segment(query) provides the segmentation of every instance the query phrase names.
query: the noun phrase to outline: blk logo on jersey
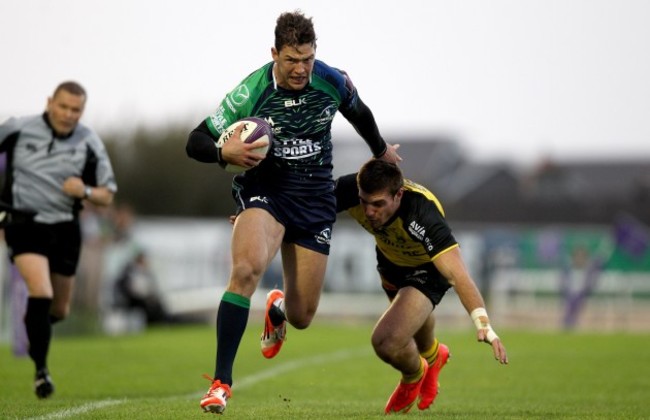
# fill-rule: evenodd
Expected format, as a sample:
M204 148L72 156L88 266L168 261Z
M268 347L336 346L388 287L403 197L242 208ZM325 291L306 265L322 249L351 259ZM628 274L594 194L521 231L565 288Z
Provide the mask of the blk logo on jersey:
M307 104L306 98L300 98L296 99L286 100L284 102L284 106L287 108L294 107Z

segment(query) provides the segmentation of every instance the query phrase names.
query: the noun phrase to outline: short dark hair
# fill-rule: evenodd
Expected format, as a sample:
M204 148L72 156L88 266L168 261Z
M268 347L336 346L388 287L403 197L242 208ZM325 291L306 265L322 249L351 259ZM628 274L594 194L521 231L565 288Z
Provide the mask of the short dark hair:
M65 91L74 95L87 97L85 89L78 83L74 81L66 81L59 84L55 90L53 94L53 98L61 91Z
M357 181L359 189L368 194L372 194L386 190L393 196L404 186L404 180L402 172L399 167L395 164L376 159L371 159L363 165L357 175Z
M312 18L308 18L299 10L292 12L286 12L281 14L276 21L275 34L275 47L278 52L285 46L297 46L305 44L309 44L316 45L316 36L313 23Z

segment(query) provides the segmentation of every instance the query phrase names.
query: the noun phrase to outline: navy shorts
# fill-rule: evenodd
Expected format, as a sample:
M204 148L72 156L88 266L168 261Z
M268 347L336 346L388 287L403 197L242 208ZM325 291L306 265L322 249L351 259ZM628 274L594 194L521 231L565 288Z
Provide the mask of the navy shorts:
M233 185L232 193L237 205L237 214L247 208L260 208L266 210L280 223L285 227L283 242L288 243L294 243L322 254L329 255L330 243L333 225L336 219L336 200L334 192L327 193L316 196L301 196L289 195L274 191L270 192L267 188L261 188L253 182L244 184L237 180Z
M81 232L79 222L74 221L51 224L46 224L30 221L17 223L13 222L5 226L5 237L12 262L15 256L25 253L35 253L48 257L50 272L72 277L76 272L81 250Z
M404 287L411 286L415 288L425 295L432 303L434 307L438 305L446 292L451 287L445 277L440 273L432 262L427 263L414 267L409 267L399 266L391 262L376 247L377 258L378 264L377 269L382 278L382 286L388 297L392 300L396 295L399 289Z

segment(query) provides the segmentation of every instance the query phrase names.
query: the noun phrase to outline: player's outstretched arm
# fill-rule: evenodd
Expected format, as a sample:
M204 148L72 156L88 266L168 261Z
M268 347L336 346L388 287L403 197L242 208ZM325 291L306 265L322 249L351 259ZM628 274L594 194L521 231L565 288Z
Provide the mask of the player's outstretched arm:
M372 112L368 106L359 97L355 107L348 110L341 110L344 116L367 143L371 150L375 158L381 159L391 163L397 163L401 161L401 157L397 153L397 149L400 145L390 145L385 142L380 133Z
M379 157L379 159L386 161L390 163L394 163L396 164L402 161L402 159L399 155L397 151L397 149L401 146L398 144L392 145L387 143L386 146L386 150L384 154Z
M485 304L481 294L466 268L460 252L459 248L454 248L438 256L434 261L436 266L454 288L461 302L474 322L477 328L477 338L479 342L483 342L491 344L494 354L495 359L502 364L508 364L508 359L506 349L498 336L491 326L485 308Z
M491 344L495 359L502 364L508 364L508 359L505 347L498 336L491 327L487 313L484 307L477 307L470 312L470 315L474 322L477 328L477 341Z

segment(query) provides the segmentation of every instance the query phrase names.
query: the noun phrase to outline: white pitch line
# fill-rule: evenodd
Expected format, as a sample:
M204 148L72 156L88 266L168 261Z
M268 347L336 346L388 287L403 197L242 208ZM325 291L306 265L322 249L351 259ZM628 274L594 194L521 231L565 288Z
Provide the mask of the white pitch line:
M370 347L363 348L343 350L326 354L321 354L283 363L255 374L247 376L238 381L233 388L241 389L255 385L266 379L271 378L279 374L302 368L302 367L318 365L370 354ZM85 404L75 408L67 409L51 413L44 416L30 418L29 420L44 420L69 418L78 415L101 409L107 407L126 403L127 399L114 400L116 399L108 399ZM202 393L194 393L184 398L193 398L204 394ZM169 397L164 399L173 399L177 397Z
M365 355L370 354L370 347L362 347L364 348L342 350L326 354L320 354L313 356L286 362L252 375L247 376L239 380L234 381L233 386L233 390L238 390L255 385L266 379L271 378L279 374L309 366L318 365L343 360ZM189 398L193 398L197 396L202 396L204 392L190 394Z
M269 369L264 370L256 374L247 376L233 384L233 389L240 389L255 385L263 380L274 377L279 374L298 369L304 367L328 363L365 355L370 353L370 347L365 347L354 350L341 350L333 353L316 355L311 357L290 361Z
M85 404L81 406L75 408L67 409L56 412L43 416L32 418L30 419L34 420L40 420L59 419L71 417L93 411L110 406L121 404L126 402L126 399L117 400L111 399L106 400L102 400Z

